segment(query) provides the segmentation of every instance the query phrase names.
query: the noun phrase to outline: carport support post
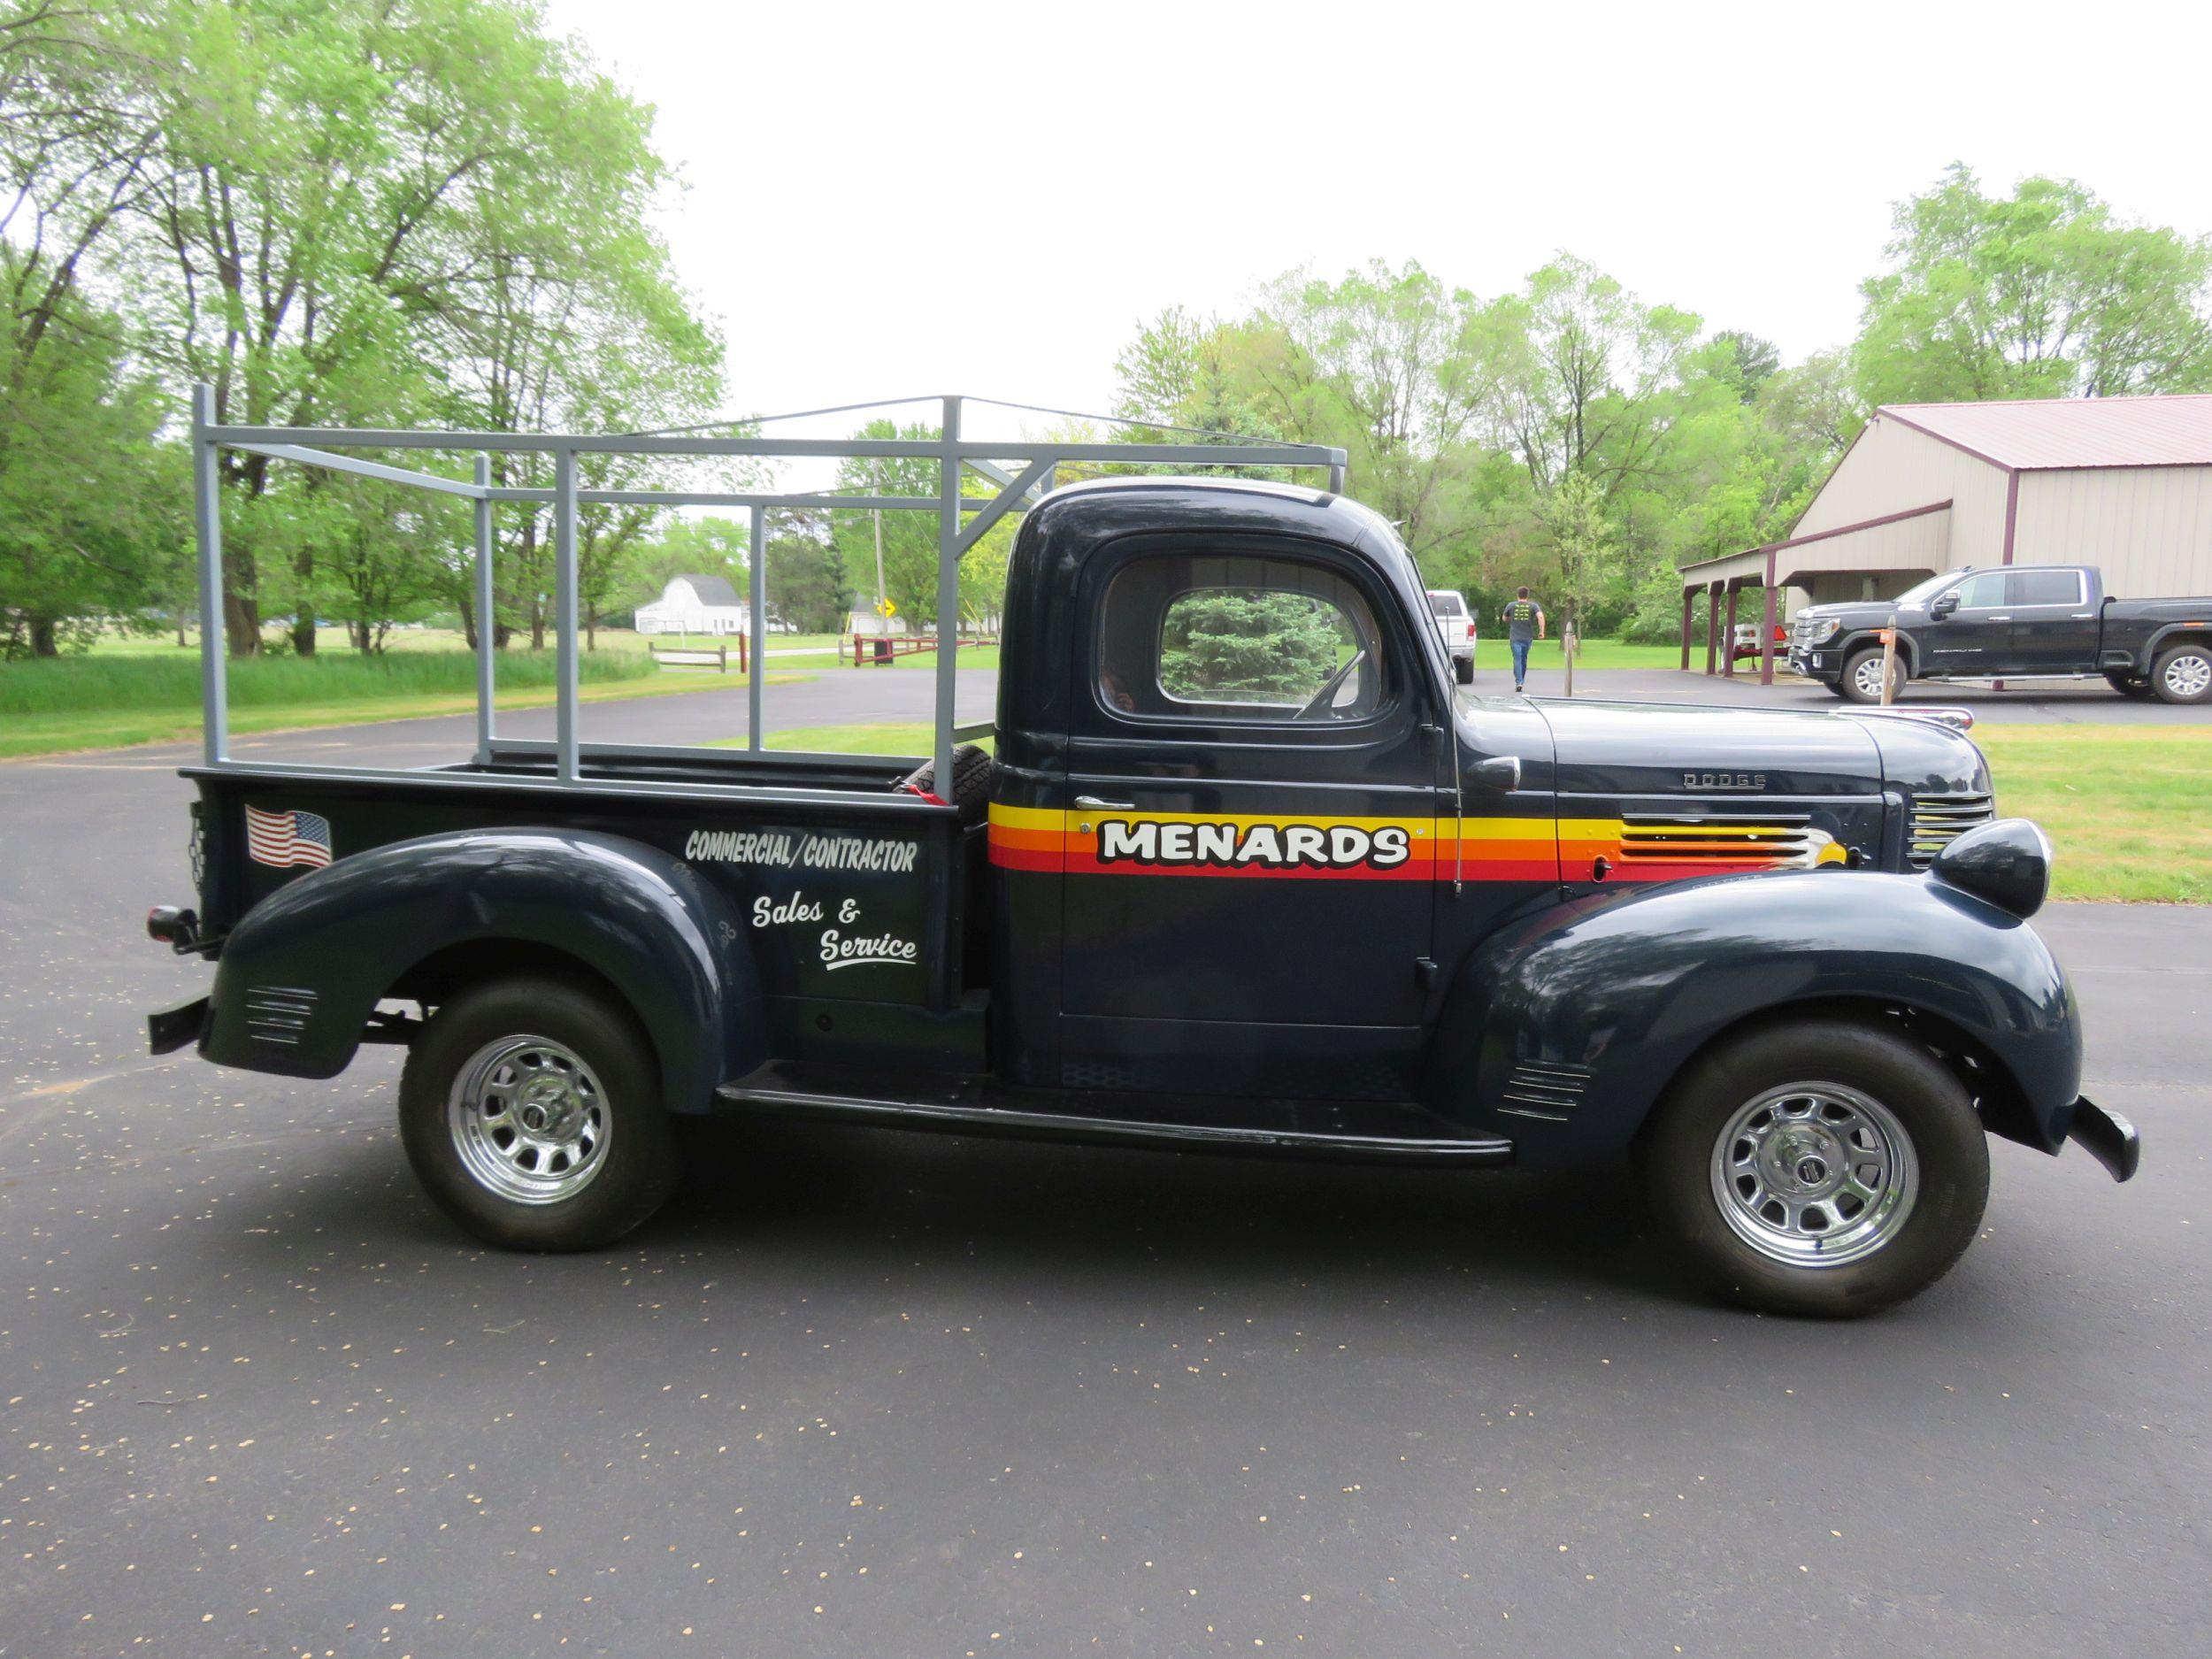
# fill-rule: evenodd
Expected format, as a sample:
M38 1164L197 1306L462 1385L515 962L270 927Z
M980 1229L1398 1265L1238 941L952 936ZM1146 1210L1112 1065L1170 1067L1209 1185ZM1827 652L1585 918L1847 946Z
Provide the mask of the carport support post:
M1706 663L1705 674L1709 677L1717 673L1717 652L1716 637L1719 615L1718 586L1715 585L1707 588Z
M1767 552L1763 591L1763 616L1761 638L1761 685L1771 686L1774 679L1775 633L1778 623L1776 582L1776 554L1771 549Z
M1726 642L1724 660L1723 677L1733 679L1735 655L1734 644L1740 592L1739 585L1732 582L1727 588L1726 622L1723 635Z
M953 799L954 776L952 755L956 686L961 463L957 447L960 436L962 399L947 396L942 403L942 457L941 460L935 725L933 750L935 793L947 801Z
M754 504L749 513L748 636L751 644L748 691L749 725L748 750L758 753L763 748L763 683L764 677L764 615L765 603L764 506Z
M573 784L579 780L579 666L577 649L577 624L580 607L577 541L578 490L576 450L565 446L555 452L555 489L557 673L557 691L556 739L557 776L563 782Z
M493 504L487 495L474 500L474 601L477 636L477 758L480 764L489 764L494 733L494 707L495 683L493 534ZM480 453L475 458L474 477L480 489L488 489L491 479L491 457Z
M193 398L193 446L196 533L197 543L204 706L204 759L211 766L227 759L227 722L226 649L219 502L219 445L207 434L215 424L214 393L209 383L195 385Z
M1686 672L1690 669L1692 631L1694 596L1694 590L1686 585L1683 591L1680 632L1680 670Z

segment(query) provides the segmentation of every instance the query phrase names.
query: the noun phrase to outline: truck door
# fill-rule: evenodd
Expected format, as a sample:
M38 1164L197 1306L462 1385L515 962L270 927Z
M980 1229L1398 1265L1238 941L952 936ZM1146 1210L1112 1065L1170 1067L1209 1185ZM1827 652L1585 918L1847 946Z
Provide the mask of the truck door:
M1325 542L1221 534L1202 542L1152 535L1112 543L1088 561L1079 588L1065 806L1061 1052L1067 1082L1274 1094L1403 1096L1417 1060L1423 992L1418 964L1430 949L1438 810L1433 694L1399 603L1366 563Z
M1919 673L1970 677L2011 672L2012 615L2005 602L2007 572L1998 570L1974 574L1932 603L1931 625L1920 634L1925 648L1916 669ZM1946 605L1955 595L1955 606Z
M2100 630L2084 573L2076 568L2010 570L2006 574L2006 608L2012 615L2008 669L2024 675L2085 673L2096 668Z

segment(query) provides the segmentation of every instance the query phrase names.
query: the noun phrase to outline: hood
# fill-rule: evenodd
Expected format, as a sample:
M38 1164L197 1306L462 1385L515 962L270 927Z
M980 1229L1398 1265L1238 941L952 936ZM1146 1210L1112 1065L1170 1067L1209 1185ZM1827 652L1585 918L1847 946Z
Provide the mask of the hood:
M1866 724L1822 712L1678 704L1544 700L1534 704L1553 735L1557 789L1563 794L1718 796L1755 802L1763 795L1879 795L1883 781L1882 749Z
M1816 619L1847 618L1863 615L1873 615L1884 618L1899 608L1895 601L1860 600L1842 602L1832 602L1800 607L1792 616L1792 623L1809 618Z

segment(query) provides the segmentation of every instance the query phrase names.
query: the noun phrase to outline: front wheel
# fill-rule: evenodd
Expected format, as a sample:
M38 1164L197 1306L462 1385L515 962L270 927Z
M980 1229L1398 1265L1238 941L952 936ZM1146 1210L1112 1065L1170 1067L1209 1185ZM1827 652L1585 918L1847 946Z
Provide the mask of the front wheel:
M409 1160L434 1202L476 1238L502 1248L548 1251L584 1250L609 1245L652 1215L675 1185L676 1155L650 1045L626 1010L561 981L518 979L476 987L442 1007L411 1050L401 1083L398 1122Z
M1854 654L1847 661L1838 686L1839 693L1847 700L1861 703L1880 703L1883 697L1883 650L1879 647L1864 649ZM1890 694L1893 700L1901 693L1908 680L1902 655L1895 657L1891 672Z
M2159 657L2152 676L2152 687L2159 699L2170 703L2200 703L2212 698L2212 646L2192 642L2170 648Z
M1758 1310L1822 1317L1864 1316L1912 1296L1945 1274L1972 1240L1985 1210L1990 1173L1985 1135L1965 1089L1931 1054L1899 1035L1856 1022L1811 1018L1763 1029L1724 1042L1691 1063L1658 1110L1642 1148L1641 1169L1650 1202L1698 1271L1720 1293Z

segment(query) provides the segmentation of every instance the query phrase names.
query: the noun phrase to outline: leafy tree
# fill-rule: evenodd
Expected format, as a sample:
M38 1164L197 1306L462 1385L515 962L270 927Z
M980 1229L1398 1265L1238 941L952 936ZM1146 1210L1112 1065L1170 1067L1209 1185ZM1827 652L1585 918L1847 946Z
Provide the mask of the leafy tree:
M768 603L771 614L794 630L804 633L839 633L844 629L852 602L841 555L824 515L807 512L777 513L765 550Z
M1589 472L1571 472L1545 499L1539 516L1555 553L1558 590L1566 624L1586 630L1594 597L1614 546L1613 534L1605 516L1602 488Z
M2077 182L2037 176L2022 180L2009 197L1992 197L1964 164L1954 164L1934 188L1896 206L1887 252L1892 269L1864 282L1863 326L1853 354L1857 390L1867 403L2196 391L2212 387L2212 239L2124 223L2094 194Z
M44 349L32 349L19 333L0 345L0 654L51 656L64 647L86 645L103 618L137 623L142 609L167 588L182 555L183 468L169 464L155 442L161 409L153 388L137 375L115 339L116 321L65 301L53 309ZM14 252L0 243L0 278L9 273Z
M1285 702L1310 697L1338 666L1338 642L1344 627L1340 613L1323 601L1299 594L1213 589L1187 595L1171 604L1163 622L1161 683L1174 695L1194 700L1222 702Z
M1726 359L1731 362L1740 402L1749 404L1757 398L1761 388L1781 367L1778 349L1770 341L1740 331L1720 331L1712 337L1715 345L1725 348Z

